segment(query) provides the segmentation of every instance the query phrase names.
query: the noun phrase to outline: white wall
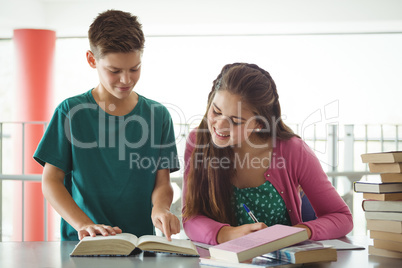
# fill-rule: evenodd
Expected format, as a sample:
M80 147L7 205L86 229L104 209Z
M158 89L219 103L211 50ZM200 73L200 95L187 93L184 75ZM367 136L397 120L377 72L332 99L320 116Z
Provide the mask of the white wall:
M219 1L169 0L106 1L102 0L16 0L12 1L0 0L0 37L11 38L13 27L44 27L56 30L58 36L86 36L87 29L92 20L99 12L112 8L126 10L138 15L142 21L147 38L143 74L137 89L140 93L152 98L178 103L188 116L204 113L205 100L211 82L224 64L236 61L255 62L271 72L279 88L284 113L290 122L301 124L312 113L335 101L339 101L339 120L343 123L402 123L402 109L400 105L402 82L400 75L402 69L402 0L284 0L280 1L266 0L223 0ZM58 47L59 52L56 67L56 90L59 97L56 102L96 85L96 77L87 66L84 56L87 45L86 40L81 48L73 48L69 41ZM400 32L394 35L359 34L355 35L296 35L300 33L356 33L388 32ZM217 35L203 38L166 37L161 40L156 36L197 35ZM0 88L2 99L15 84L11 80ZM219 34L254 35L245 38L240 36L219 37ZM195 97L198 101L194 103L183 101ZM159 85L160 80L164 82L163 90ZM7 99L0 104L9 105ZM230 39L238 43L232 46ZM0 113L0 120L6 117ZM286 35L269 35L277 33ZM68 66L81 66L72 68Z
M0 38L8 38L12 37L13 29L18 28L42 28L47 27L45 20L45 16L44 9L43 5L36 0L15 0L17 1L0 0Z

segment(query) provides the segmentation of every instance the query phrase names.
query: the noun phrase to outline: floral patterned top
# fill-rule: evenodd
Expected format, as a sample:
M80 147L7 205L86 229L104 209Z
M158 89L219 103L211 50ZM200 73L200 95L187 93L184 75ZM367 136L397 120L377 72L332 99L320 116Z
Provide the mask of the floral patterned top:
M262 222L269 226L276 224L291 225L291 223L284 201L275 188L268 180L265 183L257 187L240 189L234 186L234 191L233 206L236 210L234 212L239 226L245 224L254 223L250 216L248 214L243 206L244 203L255 216L259 222Z

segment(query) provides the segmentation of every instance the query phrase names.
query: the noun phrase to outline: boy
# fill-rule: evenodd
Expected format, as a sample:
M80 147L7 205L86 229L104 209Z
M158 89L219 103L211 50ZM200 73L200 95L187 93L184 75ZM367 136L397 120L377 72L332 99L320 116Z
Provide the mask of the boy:
M133 89L140 77L142 52L144 47L144 37L141 24L129 13L114 10L110 10L98 15L90 27L88 32L91 50L86 53L87 60L90 66L98 71L99 85L83 94L65 100L57 107L52 119L34 155L35 160L44 166L42 182L43 195L62 217L61 228L61 237L63 241L81 239L86 236L109 235L124 232L132 233L138 236L154 233L153 224L162 231L169 240L171 235L180 232L180 222L170 211L173 194L169 173L179 169L173 124L169 113L165 107L136 93Z

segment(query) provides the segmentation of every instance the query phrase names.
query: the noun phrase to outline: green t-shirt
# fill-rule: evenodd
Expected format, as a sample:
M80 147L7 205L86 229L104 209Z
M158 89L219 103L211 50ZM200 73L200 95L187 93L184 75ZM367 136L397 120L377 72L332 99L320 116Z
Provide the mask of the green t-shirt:
M139 95L138 103L130 113L124 116L113 116L106 113L97 105L90 90L85 93L65 100L57 108L33 157L41 164L49 163L59 168L65 172L65 186L77 204L95 223L118 226L125 232L132 233L138 236L154 233L151 217L152 204L151 197L155 182L156 171L160 169L168 169L172 172L179 169L173 124L169 112L163 105ZM62 219L61 226L61 240L78 240L77 231Z
M268 180L263 184L254 188L245 188L241 189L234 186L234 198L232 199L236 219L239 226L245 224L254 223L253 221L244 208L243 203L247 206L257 219L260 222L262 222L269 226L276 224L291 225L290 219L284 202L282 198L272 184Z

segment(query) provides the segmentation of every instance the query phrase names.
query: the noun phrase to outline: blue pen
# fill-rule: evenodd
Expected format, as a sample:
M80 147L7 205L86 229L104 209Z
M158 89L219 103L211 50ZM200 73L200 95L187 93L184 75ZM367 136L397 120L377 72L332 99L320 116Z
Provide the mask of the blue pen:
M243 206L248 214L254 222L254 223L258 223L258 220L257 219L250 210L244 203Z

